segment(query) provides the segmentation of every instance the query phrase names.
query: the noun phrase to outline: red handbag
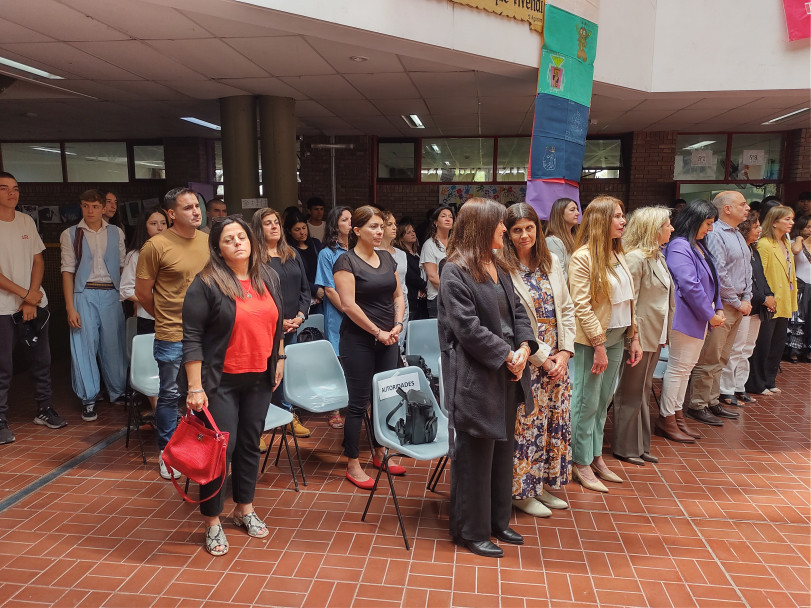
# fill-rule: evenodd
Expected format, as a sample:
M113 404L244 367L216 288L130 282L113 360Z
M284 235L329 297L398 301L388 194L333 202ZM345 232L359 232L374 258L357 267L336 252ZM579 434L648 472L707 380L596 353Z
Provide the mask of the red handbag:
M207 408L203 407L202 411L212 428L208 428L190 409L179 421L177 428L164 450L162 457L174 485L185 501L197 504L211 499L222 489L226 476L226 456L229 433L220 431ZM189 479L202 485L221 478L219 489L207 499L196 501L192 500L180 486L172 474L174 469Z

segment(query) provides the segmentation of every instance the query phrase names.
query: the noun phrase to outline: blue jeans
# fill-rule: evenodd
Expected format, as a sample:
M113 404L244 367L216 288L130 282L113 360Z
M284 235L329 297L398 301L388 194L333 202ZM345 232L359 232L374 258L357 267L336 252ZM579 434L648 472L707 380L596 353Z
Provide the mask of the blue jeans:
M153 353L158 366L160 387L156 407L155 418L158 434L158 448L163 450L172 436L177 426L178 408L180 395L177 384L177 378L182 359L182 343L165 341L155 339Z

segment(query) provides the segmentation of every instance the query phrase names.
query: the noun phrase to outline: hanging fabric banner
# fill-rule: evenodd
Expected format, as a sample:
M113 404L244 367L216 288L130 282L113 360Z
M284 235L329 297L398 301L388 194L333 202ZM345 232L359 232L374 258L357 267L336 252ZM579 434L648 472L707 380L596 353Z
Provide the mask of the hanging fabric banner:
M593 81L593 66L580 62L565 55L552 52L543 48L542 53L537 92L560 97L571 100L588 107L591 101Z
M543 29L545 4L544 0L450 0L451 2L490 12L519 20L528 22L531 29L541 32Z
M552 206L555 200L562 198L569 198L575 201L580 209L579 190L578 183L561 179L551 179L549 180L535 180L529 181L527 187L526 202L532 206L538 214L540 219L544 220L548 220L550 216Z
M785 14L789 41L794 41L811 37L811 3L807 0L783 0Z

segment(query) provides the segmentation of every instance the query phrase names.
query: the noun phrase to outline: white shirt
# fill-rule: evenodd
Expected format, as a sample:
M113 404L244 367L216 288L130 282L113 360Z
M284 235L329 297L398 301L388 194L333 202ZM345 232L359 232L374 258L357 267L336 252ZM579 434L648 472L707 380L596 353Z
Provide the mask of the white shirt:
M437 240L430 238L424 243L420 257L420 267L424 272L424 267L425 263L434 263L437 267L437 273L439 264L446 256L446 248ZM428 300L434 300L438 294L437 290L430 281L427 281L427 286L426 291Z
M620 263L615 268L618 276L616 277L609 270L608 275L611 288L612 313L607 330L609 329L628 327L631 325L632 309L631 305L634 297L632 280Z
M11 222L0 221L0 273L10 280L26 289L30 286L34 255L42 253L45 247L37 230L33 219L25 213L15 212L14 218ZM0 315L10 315L16 313L22 303L22 298L10 292L0 289ZM40 288L43 296L39 306L43 307L47 305L47 299L44 289Z
M801 249L800 253L794 255L796 278L806 283L811 283L811 264L806 257L803 251Z
M135 295L135 285L136 271L140 252L135 250L130 252L126 255L120 283L120 300L125 301ZM133 302L137 310L137 317L154 320L154 317L147 312L140 304Z
M104 259L107 246L107 222L102 220L101 228L97 231L90 230L83 218L77 225L84 230L85 245L89 245L93 258L93 265L87 282L111 283L112 280L107 270ZM69 228L63 231L60 237L61 261L61 272L76 273L76 261ZM125 256L125 249L124 234L121 228L116 227L119 232L119 265L123 267Z
M325 233L326 222L322 221L320 225L316 226L313 225L308 222L307 224L308 228L309 236L323 242L324 237Z

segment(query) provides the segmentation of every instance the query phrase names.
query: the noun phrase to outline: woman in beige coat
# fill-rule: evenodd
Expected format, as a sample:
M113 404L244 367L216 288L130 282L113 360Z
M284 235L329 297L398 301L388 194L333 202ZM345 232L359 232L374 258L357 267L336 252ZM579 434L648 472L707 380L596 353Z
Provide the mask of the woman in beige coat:
M567 503L543 488L559 489L568 483L571 465L571 426L570 415L571 385L568 372L568 361L574 350L574 311L559 259L548 250L541 232L540 221L534 209L524 202L509 206L505 223L508 232L501 254L511 268L514 290L526 311L539 347L529 358L531 395L526 396L534 407L526 407L526 403L519 405L516 419L513 476L513 505L527 513L540 517L548 517L553 509L566 509Z
M625 258L634 284L634 298L640 343L643 353L640 363L634 367L623 365L620 382L614 397L612 446L614 458L641 466L648 462L659 462L650 452L650 436L651 432L648 402L651 393L653 373L658 361L661 349L667 342L675 308L674 286L660 248L668 242L673 231L670 221L670 210L663 206L641 208L632 214L623 237L623 245L626 250Z

